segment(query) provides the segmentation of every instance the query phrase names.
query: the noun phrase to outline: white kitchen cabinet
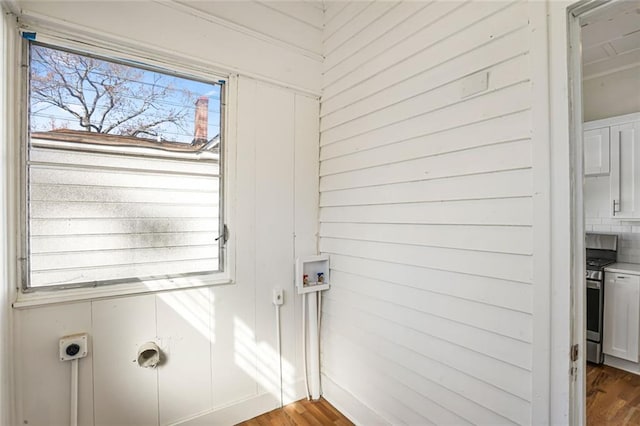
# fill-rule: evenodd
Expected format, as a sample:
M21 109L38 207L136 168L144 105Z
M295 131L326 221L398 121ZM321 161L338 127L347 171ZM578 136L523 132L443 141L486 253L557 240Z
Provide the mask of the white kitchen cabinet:
M611 126L609 130L610 136L610 205L612 217L636 219L640 217L640 120L634 122Z
M640 276L615 272L605 272L604 303L603 350L605 354L638 363L640 328Z
M585 176L590 176L605 175L609 173L610 169L610 130L608 126L603 128L588 130L584 132L583 142L584 150L584 172Z

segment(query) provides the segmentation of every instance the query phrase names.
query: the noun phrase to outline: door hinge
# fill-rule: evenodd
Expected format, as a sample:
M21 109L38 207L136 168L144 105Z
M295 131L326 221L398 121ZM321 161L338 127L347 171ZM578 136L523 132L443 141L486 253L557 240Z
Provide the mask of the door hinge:
M579 346L578 344L574 344L571 348L571 355L570 353L571 360L572 362L576 362L578 360L579 352Z
M575 381L577 377L577 373L578 369L577 367L571 367L570 370L570 376L573 381Z
M225 246L228 240L229 236L229 231L227 225L225 225L227 224L223 225L223 228L222 233L214 240L217 241L222 240L222 245Z

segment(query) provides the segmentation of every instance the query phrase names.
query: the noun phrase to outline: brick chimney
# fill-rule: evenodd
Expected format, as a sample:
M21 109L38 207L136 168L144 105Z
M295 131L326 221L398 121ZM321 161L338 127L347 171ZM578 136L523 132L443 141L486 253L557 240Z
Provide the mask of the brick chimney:
M200 96L197 100L195 104L196 107L195 112L195 118L194 123L195 127L194 132L194 143L200 143L207 142L208 136L208 97L204 96Z

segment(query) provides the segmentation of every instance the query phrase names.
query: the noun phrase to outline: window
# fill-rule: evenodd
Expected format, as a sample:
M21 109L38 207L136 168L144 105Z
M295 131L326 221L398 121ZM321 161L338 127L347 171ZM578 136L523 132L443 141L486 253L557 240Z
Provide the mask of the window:
M223 224L222 144L224 82L205 82L125 61L119 61L31 42L29 46L29 90L28 135L26 143L26 261L24 290L94 286L216 273L223 271L226 228Z

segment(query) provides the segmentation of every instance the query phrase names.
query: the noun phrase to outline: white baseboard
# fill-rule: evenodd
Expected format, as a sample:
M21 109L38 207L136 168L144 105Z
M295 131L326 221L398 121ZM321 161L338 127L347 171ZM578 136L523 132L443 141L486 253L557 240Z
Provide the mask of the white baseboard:
M610 366L629 372L636 374L640 374L640 364L611 356L609 355L605 355L604 364Z
M194 418L176 423L173 425L188 426L212 426L216 425L225 426L233 425L270 411L279 407L279 400L272 395L267 393L249 399L221 409L202 414Z
M352 394L337 384L330 378L323 374L321 374L323 397L339 411L356 425L389 425L389 422L384 419L376 413L370 408L365 405Z
M262 393L257 395L225 407L208 411L187 419L175 423L171 426L225 426L234 425L273 410L280 407L280 396L269 393ZM305 386L303 380L298 380L294 386L294 394L287 399L285 395L284 405L305 398Z

